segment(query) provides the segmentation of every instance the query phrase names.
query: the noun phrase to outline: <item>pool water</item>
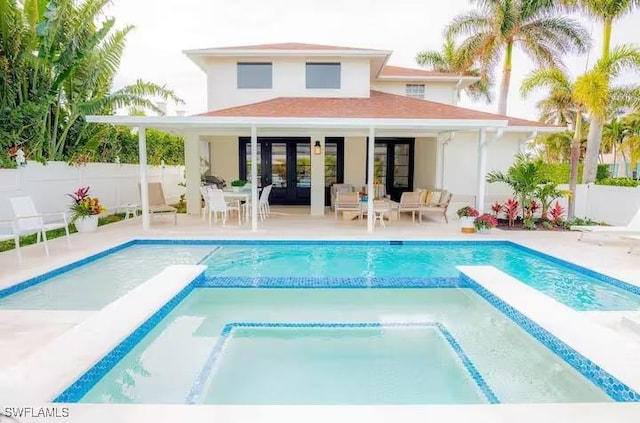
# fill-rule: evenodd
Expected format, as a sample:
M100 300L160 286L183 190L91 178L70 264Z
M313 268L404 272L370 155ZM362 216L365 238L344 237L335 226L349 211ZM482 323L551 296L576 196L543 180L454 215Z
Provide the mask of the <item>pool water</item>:
M406 277L424 278L445 277L456 278L459 273L455 266L466 265L491 265L518 279L534 288L579 311L612 310L640 310L640 296L622 288L587 275L574 269L518 247L503 243L461 243L432 243L421 245L348 245L225 245L206 260L208 278L226 277L241 278L293 278L306 277L329 278L383 278Z
M297 404L471 404L484 403L595 402L612 401L605 393L469 288L394 289L268 289L196 288L79 399L85 403Z
M209 245L134 245L108 255L102 258L61 274L48 280L13 294L0 298L0 309L47 310L98 310L130 291L160 272L167 266L174 264L196 264L216 247Z

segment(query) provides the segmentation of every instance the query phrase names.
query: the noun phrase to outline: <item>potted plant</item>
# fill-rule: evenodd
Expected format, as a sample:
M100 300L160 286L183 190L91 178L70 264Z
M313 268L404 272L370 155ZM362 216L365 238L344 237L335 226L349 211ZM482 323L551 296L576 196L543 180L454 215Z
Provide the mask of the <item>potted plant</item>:
M474 208L469 206L464 207L457 210L457 214L460 219L461 223L461 232L466 233L471 233L475 232L474 223L474 219L479 215L478 211Z
M243 189L247 182L244 180L235 180L231 182L232 190L235 192L239 192Z
M481 233L487 233L493 228L497 227L498 223L496 218L489 214L484 214L474 219L474 226L477 231Z
M67 194L72 198L73 202L70 207L71 215L71 222L74 223L78 232L92 232L96 230L98 225L98 215L106 211L106 208L101 205L98 198L89 196L89 186L80 188L72 194Z

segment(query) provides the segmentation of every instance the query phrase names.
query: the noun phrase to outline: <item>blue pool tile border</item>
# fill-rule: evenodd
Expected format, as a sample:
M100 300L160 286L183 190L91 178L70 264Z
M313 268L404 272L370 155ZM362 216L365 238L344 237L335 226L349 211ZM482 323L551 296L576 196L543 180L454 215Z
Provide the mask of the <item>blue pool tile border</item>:
M127 354L165 317L204 279L204 270L187 285L138 327L126 338L72 384L67 388L52 401L55 403L76 403L101 379Z
M143 239L134 239L85 258L0 290L0 299L39 284L64 273L134 245L244 245L346 245L351 246L356 245L425 246L433 245L446 246L485 245L498 246L509 246L550 261L607 284L611 285L640 296L640 286L634 285L589 269L511 241L503 240L350 240L220 240L201 240ZM247 287L246 282L238 280L238 285L234 286L230 284L226 287ZM207 258L219 250L215 249L198 264L205 263ZM392 287L382 283L374 286L379 288ZM336 288L340 287L335 284L329 287ZM301 284L302 280L294 283ZM362 282L357 280L356 285ZM269 287L279 287L274 285Z
M0 290L0 299L46 281L76 268L80 267L104 257L129 247L137 243L135 239L118 245L82 259L37 276L31 278L19 283Z
M602 390L614 400L620 402L640 402L640 394L579 353L545 329L479 284L467 275L461 274L460 278L466 282L474 291L531 335Z
M457 277L375 277L371 278L361 277L250 277L221 276L219 277L206 277L199 286L205 288L271 288L275 289L300 288L321 288L342 289L365 288L453 288L468 287Z
M540 257L556 264L559 264L584 275L591 277L597 280L617 287L640 296L640 286L628 283L576 264L553 256L511 241L506 241L511 246L515 248L526 252L532 255Z
M403 327L434 328L440 332L472 379L490 404L500 404L499 400L455 338L441 322L390 322L386 323L376 322L233 322L225 325L205 363L201 371L198 375L185 401L186 404L196 404L206 386L215 365L226 343L230 338L235 328L357 328L376 328L381 329Z

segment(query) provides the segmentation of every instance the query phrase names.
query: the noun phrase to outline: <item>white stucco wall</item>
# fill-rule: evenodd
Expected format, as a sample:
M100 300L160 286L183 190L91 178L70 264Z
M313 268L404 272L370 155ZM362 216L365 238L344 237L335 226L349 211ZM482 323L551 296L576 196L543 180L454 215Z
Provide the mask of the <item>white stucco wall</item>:
M278 97L368 97L370 88L370 66L369 59L359 58L261 58L243 58L240 62L272 62L272 89L237 89L237 59L211 59L206 72L207 80L208 110L214 110L258 102ZM341 89L306 89L306 62L341 62Z
M205 140L209 141L210 163L210 174L220 177L226 180L228 186L234 180L239 178L239 145L238 136L218 136L216 137L206 137Z
M436 138L416 138L415 142L414 161L414 188L423 188L436 186Z
M351 184L358 188L366 184L366 137L345 137L344 146L344 183Z
M465 204L474 205L478 187L477 179L478 165L478 133L473 131L468 133L456 133L454 139L444 148L444 174L443 187L454 194L452 207L457 208ZM519 150L519 142L524 134L505 134L501 140L491 144L487 148L487 172L495 170L504 171L513 163L514 157ZM511 195L510 189L505 184L485 184L485 204L488 211L494 201L498 200L502 201ZM489 139L493 135L488 134Z
M455 83L431 82L424 82L425 86L425 100L433 101L448 104L457 104L457 96L455 96ZM406 95L406 84L422 84L422 82L414 81L371 81L371 89L397 95Z

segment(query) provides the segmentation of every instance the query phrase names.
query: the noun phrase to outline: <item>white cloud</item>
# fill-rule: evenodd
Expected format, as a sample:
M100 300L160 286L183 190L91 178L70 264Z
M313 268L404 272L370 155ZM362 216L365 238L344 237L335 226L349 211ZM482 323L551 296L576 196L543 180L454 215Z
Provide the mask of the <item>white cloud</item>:
M206 110L206 82L204 74L181 53L187 49L252 44L286 42L301 42L394 50L389 64L405 66L416 66L414 58L417 52L424 49L438 49L442 42L442 32L446 24L457 14L472 7L467 0L430 1L425 0L234 0L115 0L108 13L115 16L119 26L131 24L137 28L130 34L117 81L121 83L131 82L139 78L167 85L186 101L187 113L197 113ZM537 117L536 98L525 101L520 98L518 88L521 80L533 66L521 53L515 53L509 104L509 115L533 119ZM614 25L613 44L635 42L640 16L637 12ZM586 57L578 57L567 57L566 64L575 75L584 70ZM599 55L601 41L599 37L600 24L594 26L594 50L590 58L591 64ZM465 101L463 106L495 112L496 104L487 105ZM592 24L585 21L589 30Z

